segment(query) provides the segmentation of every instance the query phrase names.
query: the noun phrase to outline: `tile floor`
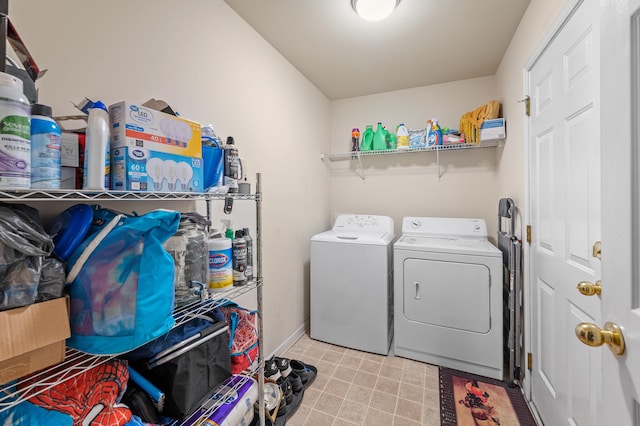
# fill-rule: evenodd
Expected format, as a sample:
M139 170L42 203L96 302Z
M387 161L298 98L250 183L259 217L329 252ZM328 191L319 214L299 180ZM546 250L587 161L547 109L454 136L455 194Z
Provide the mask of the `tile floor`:
M311 386L306 390L301 404L295 414L286 421L289 426L347 426L360 425L373 426L377 425L392 426L419 425L440 426L439 411L438 369L434 366L398 357L387 357L333 345L313 340L306 333L282 355L287 358L297 359L317 367L318 376Z

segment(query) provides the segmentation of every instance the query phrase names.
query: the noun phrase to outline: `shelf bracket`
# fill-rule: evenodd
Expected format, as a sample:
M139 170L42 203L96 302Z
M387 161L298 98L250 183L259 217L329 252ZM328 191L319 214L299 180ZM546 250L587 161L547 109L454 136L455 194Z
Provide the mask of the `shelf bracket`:
M437 167L438 181L442 180L441 179L440 162L440 151L439 147L436 147L436 151Z
M357 151L357 154L354 154L354 156L357 156L358 162L358 166L360 171L359 176L363 181L366 181L365 177L364 168L362 163L362 159L360 153L360 151Z

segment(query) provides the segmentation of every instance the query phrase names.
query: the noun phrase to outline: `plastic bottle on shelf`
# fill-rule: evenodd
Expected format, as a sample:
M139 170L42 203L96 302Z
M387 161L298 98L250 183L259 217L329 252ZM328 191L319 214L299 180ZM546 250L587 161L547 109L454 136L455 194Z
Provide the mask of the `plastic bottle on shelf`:
M385 129L387 133L387 149L392 150L396 150L397 147L397 143L396 134Z
M30 102L23 92L23 82L19 78L6 73L0 72L0 120L3 124L0 128L0 156L3 160L0 164L0 188L7 189L26 189L30 188L31 159L30 136Z
M360 143L359 145L360 137L360 131L357 127L352 129L351 140L351 151L355 152L360 150Z
M224 148L224 177L223 182L228 188L228 193L238 193L238 182L241 178L241 169L239 155L238 151L234 144L234 137L228 136Z
M249 232L249 228L243 228L243 233L247 248L246 269L245 274L246 278L250 281L254 279L253 272L253 242Z
M233 285L236 286L241 286L247 284L247 278L245 274L247 267L247 244L245 239L243 230L238 229L235 234L235 237L232 242L232 263Z
M362 134L362 138L360 146L360 150L363 151L369 151L373 149L373 140L374 132L372 126L373 125L367 124L365 130Z
M31 188L42 188L59 189L61 178L61 130L57 123L52 119L52 107L41 104L33 104L31 107Z
M403 122L398 127L396 132L397 136L397 141L396 145L398 150L410 149L409 135L408 131Z
M378 122L377 129L374 134L373 139L373 150L383 150L387 149L386 136L386 132L383 127L381 122Z
M186 305L198 299L191 289L192 281L208 283L210 275L209 270L209 255L208 242L209 238L206 228L207 222L205 218L196 213L182 213L177 232L163 243L165 250L173 257L175 266L174 293L175 304L177 307Z
M110 140L109 119L107 108L102 102L98 101L89 110L88 121L86 133L86 142L84 160L83 189L103 191L109 189L110 173L110 148L109 144Z
M431 128L428 134L428 140L427 145L430 147L442 145L442 132L440 127L438 123L438 119L432 119L432 123Z

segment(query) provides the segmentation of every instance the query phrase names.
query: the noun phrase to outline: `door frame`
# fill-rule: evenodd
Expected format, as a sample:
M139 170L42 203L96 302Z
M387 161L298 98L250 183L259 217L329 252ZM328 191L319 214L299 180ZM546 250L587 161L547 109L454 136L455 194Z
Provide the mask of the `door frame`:
M547 31L523 68L523 97L531 96L530 75L531 70L577 9L585 0L567 0L566 4ZM532 305L532 297L536 297L533 289L531 275L531 256L530 243L523 241L523 288L525 289L523 306L525 311L524 318L524 353L532 353L532 327L534 315L531 309ZM531 223L532 214L530 197L531 179L530 156L531 145L530 132L530 118L525 116L523 129L524 133L524 153L523 157L524 165L524 192L523 227L522 234L526 238L526 226ZM526 364L521 367L525 370L525 376L521 384L526 400L531 402L532 394L530 372ZM539 421L535 406L530 404L531 409Z

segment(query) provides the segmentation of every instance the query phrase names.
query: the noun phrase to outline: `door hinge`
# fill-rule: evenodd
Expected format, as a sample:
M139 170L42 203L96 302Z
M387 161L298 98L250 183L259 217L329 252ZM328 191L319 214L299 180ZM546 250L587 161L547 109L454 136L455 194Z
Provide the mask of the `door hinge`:
M525 112L526 116L530 116L530 96L528 95L526 95L524 99L523 99L518 102L524 102L525 104Z
M526 239L527 243L531 243L532 239L531 234L531 226L529 225L527 225L526 230Z
M527 367L530 372L532 369L533 360L532 353L527 353Z

